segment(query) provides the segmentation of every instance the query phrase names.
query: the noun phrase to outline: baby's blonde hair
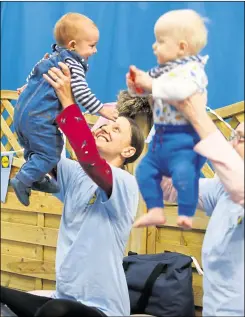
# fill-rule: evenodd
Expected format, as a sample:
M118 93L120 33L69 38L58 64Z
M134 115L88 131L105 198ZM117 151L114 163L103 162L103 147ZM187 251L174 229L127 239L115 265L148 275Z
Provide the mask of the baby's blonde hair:
M85 28L89 24L94 25L92 26L96 27L95 23L90 19L84 15L77 13L68 13L64 15L56 22L54 29L54 36L56 41L58 45L64 46L68 44L71 40L77 39L80 37L82 30L83 26Z
M190 9L184 9L182 10L176 10L170 11L163 15L159 18L159 22L164 23L166 27L167 25L172 28L169 30L179 39L183 39L188 43L193 54L197 54L206 46L207 42L208 31L205 24L208 22L208 19L204 18L195 11Z

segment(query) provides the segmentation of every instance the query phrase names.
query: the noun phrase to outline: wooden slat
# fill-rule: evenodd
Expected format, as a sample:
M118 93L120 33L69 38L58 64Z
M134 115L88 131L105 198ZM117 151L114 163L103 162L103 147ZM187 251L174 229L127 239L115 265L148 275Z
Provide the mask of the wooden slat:
M203 291L202 284L202 276L197 273L197 272L193 270L193 286L194 298L194 302L195 306L202 306Z
M242 101L226 106L216 109L215 110L216 113L220 116L225 119L241 113L244 113L244 101ZM214 121L217 120L217 117L214 115L210 113L209 114L210 116Z
M14 108L10 101L6 99L4 100L3 98L1 101L3 106L9 114L10 117L13 121L14 112Z
M53 228L58 229L60 225L60 222L61 216L59 215L45 214L44 225L44 227Z
M157 231L158 234L156 242L156 253L161 253L165 251L177 252L185 254L190 256L194 256L197 260L201 266L202 261L201 260L201 249L203 241L204 236L204 232L200 231L185 231L181 229L173 228L162 228Z
M1 99L16 100L18 99L18 95L17 91L7 90L2 90L0 91L1 95Z
M1 152L7 152L6 148L5 147L1 141Z
M37 225L37 215L36 213L28 212L17 210L10 210L2 207L1 212L1 221L9 222L14 223L20 223L30 225Z
M38 192L35 193L33 192L30 198L30 205L27 207L21 204L18 200L15 194L15 193L9 191L7 195L6 201L2 206L6 209L13 210L28 211L38 213L38 212L42 213L53 214L61 215L62 209L63 207L61 202L55 197L50 195L40 196L39 196Z
M49 228L33 226L29 225L12 223L3 221L1 223L1 235L2 239L7 239L7 240L23 242L30 243L38 245L49 246L56 247L58 230Z
M205 163L201 171L202 171L203 175L207 178L213 178L215 174L211 167L206 163Z
M235 117L239 123L244 122L244 111L243 109L243 113L241 113L235 116Z
M43 289L46 290L55 290L55 285L56 285L55 281L53 281L45 280L44 278L43 283Z
M45 246L44 249L44 261L47 262L55 262L56 256L56 248L52 247Z
M20 256L25 258L34 259L38 259L38 246L33 244L26 243L14 241L11 241L3 239L1 241L1 254L3 254L13 256Z
M11 144L15 151L21 150L21 148L18 142L15 138L12 132L5 121L3 117L1 115L1 128L3 132L7 137L10 144ZM15 154L18 156L18 153Z
M17 256L12 256L4 255L4 253L1 257L1 270L7 272L17 274L43 279L51 280L55 280L55 264L52 262L45 262L32 259L29 259Z
M215 123L218 128L226 138L227 140L230 137L231 133L231 129L226 126L228 125L225 125L225 123L221 121L216 121Z
M13 159L12 166L16 167L21 168L22 165L24 164L25 160L21 158L18 158L14 157ZM21 156L21 154L18 155Z
M23 276L19 274L15 274L1 271L1 285L7 287L24 291L30 291L35 289L35 279L31 277L25 276Z
M176 223L178 214L178 206L169 206L166 204L164 209L164 213L166 216L167 220L166 224L162 227L161 226L161 230L164 230L164 228L173 227L178 228L176 229L180 230ZM205 230L207 226L209 219L210 218L206 216L205 212L201 211L202 210L197 210L193 219L193 229L201 230Z

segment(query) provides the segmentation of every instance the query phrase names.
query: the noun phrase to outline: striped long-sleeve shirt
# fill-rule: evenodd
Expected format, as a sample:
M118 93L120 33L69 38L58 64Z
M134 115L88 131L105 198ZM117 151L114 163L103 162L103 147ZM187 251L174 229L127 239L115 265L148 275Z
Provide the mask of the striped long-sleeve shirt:
M73 58L69 57L65 61L69 68L71 73L71 85L72 91L77 103L78 103L85 107L86 110L92 114L94 114L98 112L103 106L103 104L96 97L92 92L88 86L85 75L85 70L84 66ZM31 77L34 73L35 67L44 60L46 59L44 58L43 58L36 64L27 78L27 84Z
M77 102L86 108L91 114L95 114L96 113L103 107L103 105L96 97L91 91L89 87L88 86L85 75L85 71L83 65L72 58L67 58L66 60L66 64L68 65L71 72L71 86L73 94Z

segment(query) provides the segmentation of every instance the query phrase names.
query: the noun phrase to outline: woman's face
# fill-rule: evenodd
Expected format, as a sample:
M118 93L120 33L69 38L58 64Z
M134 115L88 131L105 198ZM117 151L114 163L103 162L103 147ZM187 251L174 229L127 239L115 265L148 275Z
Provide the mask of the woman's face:
M243 159L244 159L244 123L240 123L236 129L236 137L231 141L234 148Z
M131 157L135 153L135 149L130 145L131 141L131 129L130 122L124 117L119 117L115 122L111 122L94 131L94 136L97 148L102 156L109 162L114 159L118 157L123 158Z

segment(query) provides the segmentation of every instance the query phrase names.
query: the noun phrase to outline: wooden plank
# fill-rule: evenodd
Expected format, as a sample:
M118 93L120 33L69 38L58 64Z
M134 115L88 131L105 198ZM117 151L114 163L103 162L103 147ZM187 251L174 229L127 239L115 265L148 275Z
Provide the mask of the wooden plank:
M44 262L55 262L56 258L56 248L52 247L50 247L44 246Z
M35 244L39 245L56 247L57 241L58 230L49 228L33 226L31 225L19 224L2 221L1 224L1 235L2 239L7 239L7 240L23 242Z
M8 113L11 119L13 119L10 121L13 121L14 112L14 108L10 101L6 99L2 99L1 102L4 108Z
M45 214L44 225L44 227L53 228L58 229L60 225L60 221L61 217L62 216L58 215Z
M209 163L205 163L201 171L202 171L203 175L204 173L205 178L213 178L215 174L211 167L207 164Z
M39 196L39 192L32 192L32 194L30 197L30 205L27 207L21 204L18 200L14 192L8 191L7 197L6 198L6 202L2 205L5 209L14 210L29 211L29 212L53 214L61 215L63 206L61 202L55 197L51 195Z
M235 116L235 117L239 123L244 122L244 113L245 112L241 113Z
M177 252L185 254L190 256L194 256L197 260L201 266L202 261L201 260L201 249L203 241L204 236L204 232L200 231L185 231L180 229L174 228L165 228L158 229L158 235L156 243L156 253L160 253L166 251Z
M1 117L1 128L3 132L6 136L7 137L10 144L11 144L15 151L21 150L21 148L18 142L14 136L12 132L2 116ZM19 156L17 151L16 155Z
M46 290L55 290L56 285L55 281L45 280L44 278L43 283L43 289Z
M0 91L1 95L1 99L3 100L5 99L12 100L16 100L18 99L18 95L17 91L7 90L2 90Z
M35 279L31 277L19 275L20 274L15 274L1 271L1 285L7 287L19 290L25 291L29 291L34 290L35 286Z
M25 258L34 259L38 259L38 246L33 244L26 243L14 241L4 240L6 239L1 239L1 254L4 255L2 254L13 256L20 256Z
M178 206L168 206L166 205L164 209L164 212L166 216L167 220L166 224L163 226L158 228L161 228L162 231L164 228L173 227L177 228L177 230L180 230L176 223L178 214ZM193 219L193 230L197 229L200 230L205 230L207 226L209 219L208 215L207 217L204 211L198 210L197 210L195 215Z
M147 230L147 248L146 253L149 254L155 254L156 252L156 246L157 230L159 230L155 227L148 227Z
M216 109L215 110L216 113L220 116L225 119L231 117L240 113L244 113L244 101L242 101L226 106ZM214 115L210 113L209 114L210 116L214 121L217 120L217 117Z
M55 264L52 262L45 262L32 259L28 259L21 257L17 256L1 255L1 270L7 272L37 278L51 280L55 280Z
M198 272L193 271L193 284L194 300L195 306L203 306L203 294L202 279L203 277L197 273Z
M200 307L196 306L195 309L195 316L197 317L202 316L202 307Z
M26 161L22 158L13 157L12 167L13 166L20 168L22 167L22 166L25 162ZM21 155L19 152L19 156L21 157Z
M40 262L44 262L44 246L40 245L38 245L37 248L37 258ZM44 214L42 213L38 213L37 216L37 225L40 227L44 227ZM37 277L35 281L35 289L43 289L42 279L41 277ZM41 196L45 196L45 193L40 192L39 195Z
M231 133L231 129L226 126L224 122L220 121L216 121L215 123L218 128L226 138L227 140L230 137Z
M33 225L37 225L37 218L36 213L22 211L16 210L9 210L5 208L2 208L1 211L1 221L9 222L26 224Z
M4 146L2 142L1 143L1 152L7 152L7 150Z

